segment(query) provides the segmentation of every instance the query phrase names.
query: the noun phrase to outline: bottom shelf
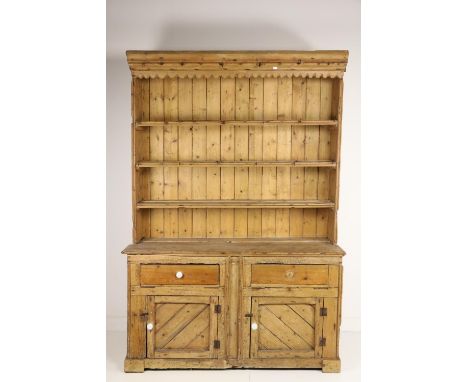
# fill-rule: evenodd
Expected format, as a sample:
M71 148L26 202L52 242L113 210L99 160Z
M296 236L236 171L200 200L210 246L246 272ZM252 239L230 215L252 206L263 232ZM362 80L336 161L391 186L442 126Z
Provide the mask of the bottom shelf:
M138 243L127 246L121 253L131 255L160 254L171 254L196 253L200 255L245 254L249 254L256 255L260 254L269 255L310 254L344 256L345 252L338 245L331 243L327 238L176 238L172 239L168 238L161 239L153 238L146 238Z

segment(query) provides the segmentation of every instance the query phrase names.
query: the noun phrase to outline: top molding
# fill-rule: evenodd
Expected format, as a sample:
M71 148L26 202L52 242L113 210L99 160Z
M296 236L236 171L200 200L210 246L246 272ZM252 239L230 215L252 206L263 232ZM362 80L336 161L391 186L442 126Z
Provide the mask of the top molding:
M127 51L127 59L133 77L140 78L173 78L177 77L186 78L204 78L209 77L238 78L275 77L342 78L345 71L348 59L348 51Z

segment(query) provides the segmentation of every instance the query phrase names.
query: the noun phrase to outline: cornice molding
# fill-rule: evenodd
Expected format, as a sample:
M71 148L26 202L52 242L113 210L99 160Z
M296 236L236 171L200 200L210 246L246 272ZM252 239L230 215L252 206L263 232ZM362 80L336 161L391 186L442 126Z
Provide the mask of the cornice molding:
M308 52L288 51L267 52L263 51L215 52L206 52L198 51L192 52L128 51L127 55L128 63L133 77L140 78L207 78L211 77L232 78L275 78L282 77L321 78L342 78L345 71L348 57L348 51L312 51Z

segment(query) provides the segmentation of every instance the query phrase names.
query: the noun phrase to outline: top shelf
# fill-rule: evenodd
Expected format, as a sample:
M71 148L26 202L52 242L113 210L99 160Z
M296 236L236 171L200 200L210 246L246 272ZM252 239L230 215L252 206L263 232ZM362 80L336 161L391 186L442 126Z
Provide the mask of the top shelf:
M196 121L148 121L136 122L134 126L139 127L168 126L174 125L181 126L187 125L191 126L196 125L230 125L241 126L258 125L262 126L269 125L289 125L312 126L338 126L338 120L271 120L267 121L263 120L262 121L254 120L228 120L224 121L220 120L198 120Z

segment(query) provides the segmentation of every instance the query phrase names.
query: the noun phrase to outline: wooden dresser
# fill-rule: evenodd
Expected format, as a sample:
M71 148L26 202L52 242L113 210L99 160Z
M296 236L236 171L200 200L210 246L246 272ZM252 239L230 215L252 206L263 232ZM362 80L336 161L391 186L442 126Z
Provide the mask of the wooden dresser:
M127 56L132 76L133 243L122 252L128 257L128 343L125 372L141 372L145 369L189 368L318 368L325 372L340 372L339 333L341 310L343 250L337 244L337 224L343 79L348 57L348 51L245 51L198 52L128 51Z

